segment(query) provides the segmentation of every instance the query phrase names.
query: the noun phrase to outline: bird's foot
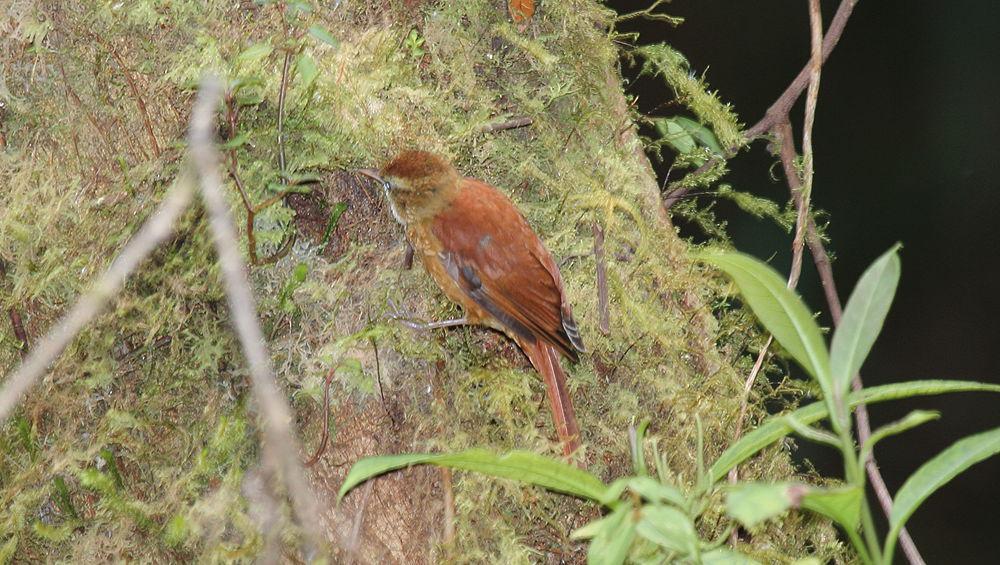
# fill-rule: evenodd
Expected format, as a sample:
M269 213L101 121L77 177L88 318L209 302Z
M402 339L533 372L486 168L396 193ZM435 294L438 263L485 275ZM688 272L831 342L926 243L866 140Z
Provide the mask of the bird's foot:
M403 312L395 303L392 299L388 299L387 302L390 309L386 317L392 320L397 321L412 329L422 331L456 326L468 324L467 318L463 316L462 318L432 322L424 322L417 320Z

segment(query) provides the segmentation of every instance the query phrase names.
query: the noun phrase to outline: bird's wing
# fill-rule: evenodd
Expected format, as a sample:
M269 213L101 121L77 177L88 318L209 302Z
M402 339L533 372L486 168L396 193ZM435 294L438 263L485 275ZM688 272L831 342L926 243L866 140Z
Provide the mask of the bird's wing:
M442 245L441 258L448 273L474 302L492 315L513 333L530 342L540 339L547 342L572 359L578 359L577 350L583 350L569 308L564 299L561 277L554 261L538 237L511 201L497 190L481 182L466 178L458 196L434 220L432 231Z

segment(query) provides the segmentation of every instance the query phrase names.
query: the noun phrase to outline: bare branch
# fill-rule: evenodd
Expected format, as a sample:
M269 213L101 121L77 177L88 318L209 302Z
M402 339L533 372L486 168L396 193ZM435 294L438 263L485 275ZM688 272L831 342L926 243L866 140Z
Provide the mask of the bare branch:
M533 124L533 119L526 116L520 117L500 122L489 124L480 129L482 133L492 133L505 130L529 126Z
M593 251L596 265L596 276L598 295L599 329L604 335L610 335L610 320L609 293L607 277L607 265L604 246L605 236L603 228L595 221L592 227L594 239Z
M810 60L783 93L767 111L762 119L745 131L744 136L747 142L754 140L773 128L776 124L786 118L795 102L809 84L812 66L811 58ZM822 43L822 63L826 61L838 43L848 20L858 0L842 0L832 20Z
M261 416L265 446L266 463L276 470L288 489L297 519L315 550L321 547L321 538L316 527L319 522L315 501L299 459L299 446L291 425L292 415L284 396L275 383L271 362L256 315L256 304L237 243L237 237L228 206L222 192L218 152L213 142L215 109L220 97L221 86L215 78L205 78L193 114L189 140L191 155L199 173L202 196L210 218L210 223L225 282L228 302L233 324L249 366L251 380Z

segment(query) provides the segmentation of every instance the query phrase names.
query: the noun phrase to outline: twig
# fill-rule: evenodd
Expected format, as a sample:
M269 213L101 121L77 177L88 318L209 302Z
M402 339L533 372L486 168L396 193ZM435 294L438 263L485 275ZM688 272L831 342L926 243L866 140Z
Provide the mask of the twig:
M286 162L284 138L284 114L288 80L288 73L292 56L292 49L286 49L283 65L279 94L277 125L277 140L279 152L279 170L282 184L286 184L287 180L286 173Z
M609 293L607 277L607 265L605 257L604 241L605 237L604 231L595 221L592 226L594 241L593 251L596 265L596 276L598 296L599 330L605 335L610 335L610 320Z
M8 310L8 316L11 322L12 328L16 339L21 342L18 350L23 360L27 356L30 346L20 313L15 306L11 306ZM0 258L0 280L5 279L7 274L5 262Z
M105 130L97 121L94 115L84 106L82 101L70 84L63 65L59 63L59 68L67 93L80 111L84 112L91 125L100 136L107 151L106 158L110 158L114 153L108 134Z
M320 443L317 449L314 453L304 464L305 467L311 467L317 462L325 451L328 443L329 433L329 390L333 379L339 366L335 365L330 370L325 378L323 400L323 424Z
M353 563L357 555L360 542L361 532L370 498L376 481L368 481L364 488L361 501L353 522L350 537L345 545L348 556L346 563L349 565Z
M810 213L812 180L814 176L813 165L812 135L821 74L822 58L821 46L822 34L818 0L810 0L811 60L808 90L803 128L803 175L806 182L800 183L798 173L794 169L794 160L786 159L786 151L782 152L782 163L791 168L794 176L788 178L790 189L797 196L794 200L797 208L796 227L792 245L792 261L786 286L793 290L797 285L801 274L805 235L811 217ZM773 341L773 336L769 335L756 360L754 366L745 382L734 441L740 437L751 389L760 371L769 348ZM790 122L786 113L783 120L779 121L772 130L783 145L793 144L793 134ZM728 474L729 483L735 483L738 479L738 467L734 467ZM738 535L735 529L731 535L731 539L734 543ZM794 144L792 155L794 158Z
M694 187L692 186L683 186L672 191L663 199L663 209L669 209L675 203L683 199L688 192ZM719 157L713 157L700 166L694 171L685 176L685 179L689 177L695 177L709 171L719 163ZM684 178L676 182L683 182Z
M653 21L663 21L676 26L683 22L683 18L667 15L669 14L659 14L653 13L655 9L664 3L670 2L670 0L656 0L652 5L645 9L621 15L616 18L616 22L621 22L636 18L641 18Z
M45 372L83 327L99 314L121 288L128 277L160 243L166 240L172 232L172 226L187 207L191 199L194 180L185 174L178 182L136 234L126 245L108 268L85 295L80 298L67 314L62 317L36 345L15 372L6 379L0 392L0 422L5 421L23 396Z
M103 40L95 34L90 35L99 42L102 43L116 61L121 69L124 77L136 101L136 103L143 117L144 127L150 140L155 157L160 157L161 151L153 130L151 120L144 101L136 84L132 76L124 62L113 46Z
M221 180L218 168L219 156L213 142L213 129L215 107L220 97L219 80L209 77L204 79L192 117L192 125L189 140L191 155L199 173L202 197L210 217L210 224L225 283L232 325L238 336L249 367L250 378L261 415L266 454L270 455L265 463L272 466L287 487L298 522L312 547L307 556L322 547L322 538L317 530L318 516L315 497L312 493L299 460L299 447L291 426L292 417L287 402L275 383L271 362L256 315L256 305L237 243L237 236L221 186Z
M239 174L239 167L236 147L231 147L228 152L229 159L227 165L228 172L237 188L246 212L247 247L251 265L257 266L274 263L287 255L295 241L296 235L293 229L286 237L282 247L272 255L260 259L257 252L255 229L255 218L258 213L276 203L292 192L292 189L285 190L260 205L254 206L250 200L245 186ZM231 92L227 92L224 98L226 106L226 119L229 129L228 136L229 140L236 139L239 109Z
M452 544L455 538L455 505L451 470L445 467L441 468L442 485L444 497L443 536L443 543L447 545Z
M505 121L486 125L481 130L482 133L493 133L499 131L512 129L529 126L533 124L533 119L530 117L524 116Z
M811 74L812 64L811 59L777 100L769 108L762 119L745 131L744 138L747 142L755 140L766 132L770 130L778 123L786 118L797 99L808 86ZM822 41L821 57L824 64L839 41L848 20L858 0L842 0Z

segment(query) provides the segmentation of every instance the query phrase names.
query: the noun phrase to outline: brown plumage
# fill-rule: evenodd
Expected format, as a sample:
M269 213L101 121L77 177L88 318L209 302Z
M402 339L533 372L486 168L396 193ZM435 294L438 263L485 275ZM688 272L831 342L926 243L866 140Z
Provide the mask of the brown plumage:
M450 163L435 154L421 151L408 151L399 155L379 172L368 170L362 172L383 182L394 216L405 226L408 239L427 270L447 296L464 307L465 315L462 319L428 325L440 327L465 323L485 325L504 332L516 342L544 378L556 428L566 455L579 448L579 431L566 385L566 376L559 362L560 354L576 361L584 348L565 295L559 270L551 255L513 203L497 189L479 180L462 177Z

